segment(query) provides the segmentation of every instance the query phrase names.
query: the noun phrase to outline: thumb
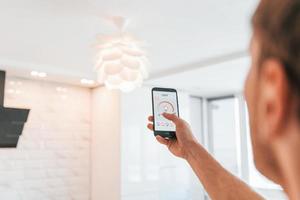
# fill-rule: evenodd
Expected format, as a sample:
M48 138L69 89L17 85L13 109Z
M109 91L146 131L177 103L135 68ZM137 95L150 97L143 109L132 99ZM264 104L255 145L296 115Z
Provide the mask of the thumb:
M163 116L167 119L171 121L176 124L180 121L179 117L176 116L178 115L166 113L163 113Z

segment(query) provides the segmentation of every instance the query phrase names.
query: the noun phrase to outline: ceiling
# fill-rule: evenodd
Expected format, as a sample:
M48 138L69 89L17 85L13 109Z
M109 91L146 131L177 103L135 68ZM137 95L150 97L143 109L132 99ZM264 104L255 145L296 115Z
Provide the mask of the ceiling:
M176 88L182 90L187 91L192 94L197 96L208 97L215 97L224 96L241 93L243 90L244 82L246 78L250 65L250 59L246 55L246 57L207 66L203 66L193 70L173 74L169 76L166 76L147 81L146 84L153 86L165 87L170 88Z
M209 57L219 56L229 52L242 51L246 49L250 34L249 18L256 4L256 0L191 0L187 1L161 0L142 1L138 0L48 0L41 1L37 0L28 0L24 1L16 0L0 0L0 22L1 26L0 37L0 66L5 69L28 70L36 69L44 71L50 74L91 78L95 77L93 69L95 51L94 47L96 35L100 33L111 33L116 31L112 25L104 19L108 16L120 15L130 18L131 24L127 30L146 42L145 47L152 65L149 70L150 74L157 73L176 66L183 66L188 63L200 61Z

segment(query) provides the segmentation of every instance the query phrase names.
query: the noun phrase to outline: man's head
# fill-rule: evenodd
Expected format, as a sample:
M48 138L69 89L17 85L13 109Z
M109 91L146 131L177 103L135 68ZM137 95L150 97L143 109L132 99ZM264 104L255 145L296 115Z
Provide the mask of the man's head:
M253 30L253 36L250 49L252 58L252 65L245 86L245 94L249 111L250 125L254 156L256 167L266 176L277 182L281 182L280 171L272 145L281 138L288 137L292 128L300 127L300 28L300 0L261 0L252 20Z

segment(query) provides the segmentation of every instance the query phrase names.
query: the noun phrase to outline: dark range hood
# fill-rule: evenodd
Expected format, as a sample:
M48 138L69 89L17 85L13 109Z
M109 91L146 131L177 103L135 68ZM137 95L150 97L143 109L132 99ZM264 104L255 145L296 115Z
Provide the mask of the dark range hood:
M5 81L6 72L0 70L0 148L13 148L17 147L19 137L22 133L24 125L27 120L30 109L6 108L4 107Z

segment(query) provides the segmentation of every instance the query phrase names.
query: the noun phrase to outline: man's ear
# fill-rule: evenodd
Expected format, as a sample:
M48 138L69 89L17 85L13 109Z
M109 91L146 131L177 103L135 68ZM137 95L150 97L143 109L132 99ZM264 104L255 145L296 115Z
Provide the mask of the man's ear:
M262 136L268 141L272 140L277 137L281 134L283 134L282 130L284 129L285 123L288 117L289 109L288 95L289 93L288 81L285 73L284 66L276 59L267 59L262 63L260 71L260 85L259 83L260 91L260 103L258 112L261 116L259 120L263 120L264 121L258 124L262 124Z

